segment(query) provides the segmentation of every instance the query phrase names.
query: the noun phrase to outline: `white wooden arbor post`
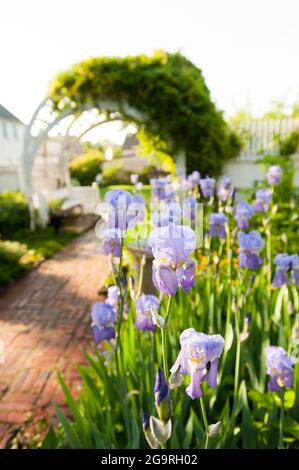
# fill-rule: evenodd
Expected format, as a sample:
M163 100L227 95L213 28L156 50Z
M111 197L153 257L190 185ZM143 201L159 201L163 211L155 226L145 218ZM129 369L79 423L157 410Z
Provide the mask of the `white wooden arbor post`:
M175 156L175 157L177 172L180 178L182 178L182 179L186 177L186 154L184 150L180 150Z
M29 124L26 129L26 135L25 133L23 152L21 162L21 187L28 200L30 215L30 226L31 230L35 230L35 219L33 199L32 168L33 170L34 159L40 146L49 133L51 129L58 125L60 121L61 121L71 114L72 114L72 110L67 110L59 115L55 114L51 106L51 101L47 98L43 100L34 113Z

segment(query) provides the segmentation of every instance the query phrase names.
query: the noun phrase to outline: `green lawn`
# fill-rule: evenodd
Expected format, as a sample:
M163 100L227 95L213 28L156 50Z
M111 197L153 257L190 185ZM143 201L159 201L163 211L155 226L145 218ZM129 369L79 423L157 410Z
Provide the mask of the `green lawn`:
M25 243L30 250L34 250L41 255L47 258L53 256L56 252L60 250L78 235L78 232L74 231L66 232L62 232L57 234L53 233L53 228L47 228L45 229L38 229L36 232L28 231L29 230L17 232L13 239L22 242L20 243Z
M39 264L44 259L53 256L56 252L60 250L78 235L78 232L62 232L58 234L54 234L52 228L38 229L35 232L25 229L15 232L10 238L10 240L0 240L0 288L12 282L22 275L26 271Z

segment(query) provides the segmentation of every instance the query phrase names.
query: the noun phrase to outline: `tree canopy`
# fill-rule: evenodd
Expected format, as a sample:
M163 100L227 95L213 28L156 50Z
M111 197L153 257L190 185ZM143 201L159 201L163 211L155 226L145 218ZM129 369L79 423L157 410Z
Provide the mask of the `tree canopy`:
M54 107L59 113L70 107L76 113L88 108L97 108L111 116L110 102L116 103L120 119L129 122L134 121L140 129L145 131L149 136L158 136L159 140L167 143L169 153L173 155L182 150L186 152L188 170L198 169L204 174L219 173L223 163L239 151L238 142L225 121L221 112L216 108L201 72L193 63L179 53L172 54L160 51L150 56L143 55L131 57L106 57L90 58L73 66L68 70L57 75L52 82L49 89L49 96L52 100ZM133 117L129 109L137 110L137 114Z

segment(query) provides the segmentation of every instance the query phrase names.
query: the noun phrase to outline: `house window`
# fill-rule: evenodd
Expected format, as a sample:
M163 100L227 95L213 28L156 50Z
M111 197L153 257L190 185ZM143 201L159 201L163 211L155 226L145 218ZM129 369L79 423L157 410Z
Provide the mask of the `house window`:
M4 122L2 126L3 130L3 134L5 139L9 139L8 138L7 128L5 123Z

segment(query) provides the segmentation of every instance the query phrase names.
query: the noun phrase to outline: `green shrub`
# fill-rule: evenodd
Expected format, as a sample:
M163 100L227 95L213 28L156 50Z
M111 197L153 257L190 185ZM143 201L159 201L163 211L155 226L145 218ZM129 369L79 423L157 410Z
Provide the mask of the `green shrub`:
M102 176L103 180L102 183L107 185L116 184L123 183L121 184L126 184L130 182L130 180L129 176L126 171L124 171L122 163L120 159L118 161L117 159L112 162L111 163L106 165L102 172Z
M102 172L103 179L101 185L124 185L131 184L130 177L132 173L137 173L139 176L139 181L145 184L150 184L150 179L165 174L175 174L175 166L174 162L170 156L160 151L152 151L151 153L146 155L146 165L142 168L134 171L126 169L124 164L121 158L113 160L111 163L105 165L105 167Z
M64 199L54 199L48 202L48 206L50 213L59 213L64 201Z
M292 157L299 148L299 131L295 131L283 138L278 135L276 139L278 146L278 154L270 155L266 154L256 163L264 165L265 170L271 165L279 165L282 169L282 177L280 185L276 189L277 200L289 203L291 198L293 198L295 194L294 178L296 169L295 167L295 163Z
M10 192L6 191L8 192L3 192L0 196L0 233L2 238L8 238L17 230L21 228L28 228L30 225L30 216L29 209L27 201L25 197L22 193L18 192Z
M75 237L79 234L75 231L56 234L49 228L45 229L38 229L34 232L26 229L15 231L13 235L13 241L4 241L0 240L0 288L18 278L23 272L39 264L45 258L53 256L56 252L60 250ZM18 240L22 240L21 244Z
M95 180L96 175L100 172L100 163L104 160L104 156L102 152L95 149L91 149L86 153L73 159L70 164L70 174L72 178L78 181L81 185L86 186L91 185Z
M299 148L299 131L297 130L288 135L285 139L280 139L279 142L279 154L282 156L289 156L294 154Z
M27 246L26 244L22 244L16 241L13 242L9 241L0 241L0 263L1 267L0 272L0 286L11 282L19 277L23 271L25 271L31 268L40 262L42 259L41 255L34 250L28 250Z

